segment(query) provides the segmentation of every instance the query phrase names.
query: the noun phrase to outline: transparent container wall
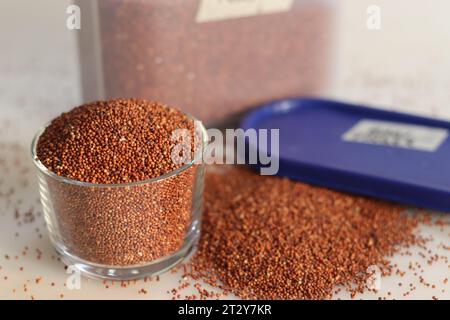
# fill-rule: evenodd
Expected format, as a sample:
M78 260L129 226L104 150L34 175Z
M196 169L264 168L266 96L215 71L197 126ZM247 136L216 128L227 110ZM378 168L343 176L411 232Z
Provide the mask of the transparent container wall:
M78 0L83 17L79 40L84 100L89 101L105 98L136 97L158 100L177 107L195 116L209 125L219 123L256 105L274 99L303 95L317 95L327 84L329 75L336 5L326 0L246 0L242 1L222 0Z
M193 251L199 237L202 199L204 179L204 166L197 164L187 165L178 171L144 182L116 185L95 185L62 178L48 171L37 159L35 151L36 141L33 148L33 156L37 169L42 205L51 240L65 263L75 265L87 274L98 277L123 280L161 273L180 262Z

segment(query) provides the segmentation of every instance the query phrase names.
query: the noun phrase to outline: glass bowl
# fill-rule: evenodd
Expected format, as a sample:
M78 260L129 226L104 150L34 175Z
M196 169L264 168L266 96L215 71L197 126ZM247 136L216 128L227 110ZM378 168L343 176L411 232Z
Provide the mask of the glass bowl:
M197 120L201 137L201 148L196 151L192 161L175 170L155 178L138 182L119 184L96 184L77 181L57 175L45 167L38 158L36 150L39 139L45 128L40 129L33 140L31 153L37 172L41 202L51 242L66 265L73 266L86 275L98 278L117 280L129 280L159 274L173 267L191 254L195 249L200 233L200 223L205 170L202 158L208 139L205 127Z

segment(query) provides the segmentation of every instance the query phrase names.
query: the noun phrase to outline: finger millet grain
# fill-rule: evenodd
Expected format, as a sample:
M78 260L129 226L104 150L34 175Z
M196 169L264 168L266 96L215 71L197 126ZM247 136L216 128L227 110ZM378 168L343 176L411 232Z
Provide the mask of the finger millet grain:
M147 180L177 169L182 166L173 162L170 154L177 142L172 139L172 132L177 129L187 129L193 132L194 128L194 122L179 110L151 101L132 99L118 99L109 101L101 101L80 106L54 119L41 136L37 148L37 155L41 162L50 170L58 175L79 181L102 184L126 183Z
M399 205L341 193L275 177L263 177L244 169L236 168L210 167L206 176L205 203L202 224L202 234L197 254L187 266L186 275L213 285L247 299L316 299L331 298L334 286L344 285L354 293L364 291L366 280L371 274L366 272L369 266L377 265L386 273L390 272L387 257L395 253L399 245L408 246L418 241L413 232L417 225L417 220L404 214L405 208Z
M196 164L188 169L161 181L121 187L90 187L71 184L44 176L51 199L56 221L50 225L51 233L56 235L56 241L62 241L71 253L87 261L108 265L131 265L145 263L172 254L181 248L191 224L196 186L201 169ZM102 101L78 107L52 121L41 136L37 146L37 157L47 168L58 175L78 181L101 184L120 184L145 180L157 177L181 167L172 161L171 152L176 143L170 138L174 129L187 129L194 132L194 122L178 110L151 101L130 99L119 99L110 101Z

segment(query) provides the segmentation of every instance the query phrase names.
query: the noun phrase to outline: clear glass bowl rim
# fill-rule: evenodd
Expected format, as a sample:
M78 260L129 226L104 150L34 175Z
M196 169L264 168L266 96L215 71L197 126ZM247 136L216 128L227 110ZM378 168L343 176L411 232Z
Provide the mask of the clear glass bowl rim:
M31 155L34 164L40 172L60 182L83 187L106 188L117 188L132 187L150 184L175 176L187 170L199 161L203 161L203 155L208 144L208 135L205 127L202 122L198 120L190 114L184 114L188 117L195 123L199 124L202 136L202 142L201 149L197 150L191 162L187 163L175 170L168 172L163 175L149 179L127 183L111 184L102 184L79 181L62 176L60 176L48 169L37 157L37 145L40 137L48 126L52 123L50 122L40 128L33 138L31 145Z

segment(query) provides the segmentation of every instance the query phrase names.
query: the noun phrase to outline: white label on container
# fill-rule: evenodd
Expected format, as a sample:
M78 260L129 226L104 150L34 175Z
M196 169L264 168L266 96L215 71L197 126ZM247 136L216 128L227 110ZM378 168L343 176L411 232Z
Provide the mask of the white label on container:
M292 7L294 0L201 0L197 13L196 20L198 23L246 17L258 15L284 12L289 11Z
M429 152L435 152L447 138L449 134L448 130L440 128L429 127L420 125L415 125L391 122L365 119L360 121L342 136L343 141L364 143L411 149Z

